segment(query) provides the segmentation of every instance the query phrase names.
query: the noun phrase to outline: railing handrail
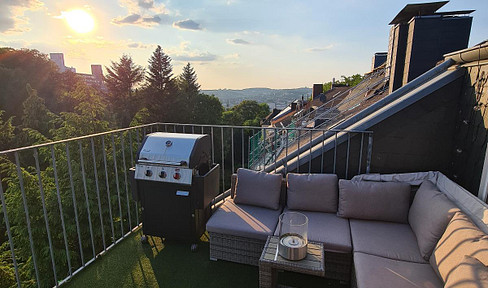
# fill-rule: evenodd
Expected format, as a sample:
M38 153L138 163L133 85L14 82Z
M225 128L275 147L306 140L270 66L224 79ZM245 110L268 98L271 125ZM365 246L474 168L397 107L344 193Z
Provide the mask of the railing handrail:
M0 151L0 155L2 155L16 152L20 152L36 148L40 148L69 142L83 140L101 136L109 135L126 131L148 127L159 125L167 125L190 126L222 128L252 129L262 129L273 130L277 129L282 130L308 130L311 128L292 128L286 127L282 128L272 127L246 126L224 125L203 124L175 123L154 122L154 123L145 124L131 127L123 128L102 132L81 136L38 144L27 146L9 149L8 150ZM341 129L318 129L334 132L361 132L368 133L372 131L347 130Z

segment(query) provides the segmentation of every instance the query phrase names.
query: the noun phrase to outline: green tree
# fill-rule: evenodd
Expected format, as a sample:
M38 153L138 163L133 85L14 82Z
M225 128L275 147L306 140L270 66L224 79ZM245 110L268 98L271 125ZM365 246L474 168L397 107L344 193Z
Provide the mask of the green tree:
M56 140L92 134L109 130L110 126L110 122L109 122L107 106L102 99L102 97L96 89L81 84L73 91L68 93L66 97L69 97L71 102L75 103L74 112L61 112L61 122L58 124L59 128L54 130L53 135Z
M39 97L43 98L48 109L55 112L59 112L58 107L58 97L61 90L62 83L59 79L59 73L55 64L48 59L47 55L43 54L36 50L23 49L19 50L8 48L0 48L0 106L5 112L6 117L16 116L14 119L14 125L19 125L22 118L23 110L22 104L29 96L25 88L27 83L36 88Z
M105 81L109 90L109 96L113 112L116 116L119 126L124 127L128 126L132 118L139 109L141 100L136 97L135 87L143 81L145 73L143 67L135 64L130 56L124 54L119 60L119 62L111 62L111 67L105 67L107 71L107 75L105 77Z
M23 107L22 126L25 128L30 128L36 130L45 136L49 138L51 129L54 128L53 121L57 116L47 109L44 99L39 97L36 90L31 87L30 84L26 84L26 89L29 96L23 103Z
M4 112L3 110L0 110L0 151L7 150L5 149L11 148L11 143L14 137L14 127L12 124L13 118L11 117L5 121L1 118Z
M200 86L197 82L197 77L196 73L190 63L186 63L188 64L183 68L183 72L179 75L178 80L178 86L183 96L185 96L188 100L193 97L194 97L198 94L200 90Z
M156 49L149 60L148 74L146 78L149 84L148 86L153 89L159 92L165 91L171 83L173 76L171 61L171 58L163 52L162 48L158 45Z
M219 99L213 95L208 95L201 93L196 96L194 105L193 116L193 123L200 124L220 124L222 119L222 114L224 109Z
M148 123L148 122L150 118L150 114L148 108L142 108L142 109L138 111L132 120L129 126L131 127L140 125Z
M178 77L177 82L179 92L177 106L181 112L175 120L184 123L193 122L195 117L195 107L197 98L200 90L200 86L197 81L197 77L196 73L190 63L187 63L182 72Z
M239 104L224 112L223 115L223 124L234 125L260 126L260 121L269 114L269 106L265 103L260 104L256 101L252 100L244 100Z
M176 108L176 95L177 89L173 75L171 62L171 58L163 52L162 48L158 45L156 49L149 60L148 74L146 78L148 85L144 92L146 102L146 106L151 117L150 117L145 120L162 121L173 121ZM167 113L162 113L163 110Z
M364 77L359 74L353 74L355 75L347 76L342 75L340 80L337 81L333 84L336 85L345 85L351 87L353 87L360 83L363 79ZM327 82L323 84L324 88L323 90L324 92L330 90L332 86L332 82Z

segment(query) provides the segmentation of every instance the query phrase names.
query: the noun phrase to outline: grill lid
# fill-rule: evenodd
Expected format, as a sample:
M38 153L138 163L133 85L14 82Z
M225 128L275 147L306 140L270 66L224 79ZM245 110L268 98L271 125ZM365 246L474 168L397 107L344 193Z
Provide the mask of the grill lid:
M155 132L147 135L138 154L138 163L149 163L166 165L185 166L190 165L190 158L195 147L201 138L208 137L207 135L171 133L161 132Z

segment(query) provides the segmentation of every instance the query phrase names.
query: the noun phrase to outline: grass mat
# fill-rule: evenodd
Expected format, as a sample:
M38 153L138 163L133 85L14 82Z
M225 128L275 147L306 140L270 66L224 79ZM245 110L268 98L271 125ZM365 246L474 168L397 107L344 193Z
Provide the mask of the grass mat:
M143 233L139 230L117 245L68 282L64 287L72 288L117 287L233 287L258 287L259 276L258 267L223 261L209 261L209 243L203 241L199 243L199 248L197 252L190 252L190 243L168 242L162 243L159 237L148 237L148 244L141 244L140 238ZM322 278L292 273L280 273L279 281L298 287L340 287L337 282L327 280Z

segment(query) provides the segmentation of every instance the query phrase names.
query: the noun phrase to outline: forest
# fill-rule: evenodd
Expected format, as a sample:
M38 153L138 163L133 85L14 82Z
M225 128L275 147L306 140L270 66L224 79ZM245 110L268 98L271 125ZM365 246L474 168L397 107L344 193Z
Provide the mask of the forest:
M215 96L201 93L194 68L188 63L179 75L174 76L170 57L158 46L149 58L146 68L135 63L129 55L123 55L106 68L104 80L107 89L89 86L76 74L68 71L60 73L56 65L45 55L36 50L0 48L0 151L33 145L40 145L11 152L0 152L0 194L1 198L0 225L0 287L16 287L18 279L23 287L52 287L91 261L122 239L138 225L141 211L130 195L130 182L127 176L128 168L134 165L135 154L144 135L152 131L190 132L211 134L215 144L213 160L221 165L223 181L221 189L227 188L230 172L247 162L247 138L255 132L251 129L215 128L203 124L214 124L259 126L261 119L269 113L269 106L252 101L244 101L238 105L226 110ZM155 124L141 125L155 123L181 123L175 125Z
M147 123L160 122L206 124L230 124L237 125L246 124L259 126L259 121L269 113L269 107L265 104L259 104L254 101L245 101L232 109L225 110L217 97L200 93L200 86L197 81L197 75L190 63L186 65L180 75L174 76L170 58L159 45L149 58L146 68L135 63L129 55L123 55L116 61L112 61L110 66L106 68L105 81L107 89L100 89L86 85L79 76L70 71L60 73L55 64L45 55L36 50L4 48L0 48L0 151L16 147L22 147L54 140L63 139Z

